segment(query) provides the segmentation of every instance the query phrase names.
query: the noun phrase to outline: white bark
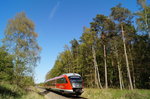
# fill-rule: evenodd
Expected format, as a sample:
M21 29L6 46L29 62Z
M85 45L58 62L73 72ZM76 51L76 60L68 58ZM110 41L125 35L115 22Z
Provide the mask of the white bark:
M130 50L130 54L131 62L132 70L133 82L133 88L136 88L135 79L135 78L134 65L132 56L131 51L131 49L128 50Z
M92 49L93 59L95 71L95 80L98 88L102 88L101 81L100 82L100 77L98 67L96 59L96 53L94 47L92 45Z
M133 90L132 80L131 77L129 65L128 57L126 47L124 34L124 30L122 24L121 26L122 34L123 44L124 48L124 52L126 63L127 72L129 80L130 85L130 89Z
M119 60L118 51L115 45L115 51L116 49L115 53L117 60L117 64L119 75L119 81L121 91L123 88L123 83L122 85L123 82L121 69L121 65Z
M104 49L104 60L105 72L105 87L107 90L108 86L107 73L107 66L106 53L106 49L105 45L103 45Z

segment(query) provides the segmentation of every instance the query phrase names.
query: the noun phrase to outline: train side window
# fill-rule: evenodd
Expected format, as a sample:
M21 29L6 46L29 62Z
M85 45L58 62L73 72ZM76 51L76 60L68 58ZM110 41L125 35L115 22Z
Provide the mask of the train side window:
M61 83L60 79L57 79L56 81L57 83Z
M61 79L57 79L57 83L67 83L67 82L66 78L59 78Z
M62 78L62 82L64 83L68 83L67 82L66 78Z

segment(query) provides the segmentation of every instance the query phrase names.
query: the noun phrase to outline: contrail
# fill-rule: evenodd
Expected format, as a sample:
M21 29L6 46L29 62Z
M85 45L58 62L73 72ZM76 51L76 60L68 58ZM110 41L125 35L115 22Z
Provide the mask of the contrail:
M51 20L54 16L60 4L60 1L58 1L56 5L53 7L51 12L49 16L49 17Z

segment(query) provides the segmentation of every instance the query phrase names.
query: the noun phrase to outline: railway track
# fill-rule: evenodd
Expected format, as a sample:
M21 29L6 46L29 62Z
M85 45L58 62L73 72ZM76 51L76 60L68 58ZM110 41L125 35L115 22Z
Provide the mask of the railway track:
M40 92L38 93L42 95L47 99L88 99L83 97L77 96L79 97L75 96L67 95L60 93L49 90L45 90L44 88L37 87L37 88Z

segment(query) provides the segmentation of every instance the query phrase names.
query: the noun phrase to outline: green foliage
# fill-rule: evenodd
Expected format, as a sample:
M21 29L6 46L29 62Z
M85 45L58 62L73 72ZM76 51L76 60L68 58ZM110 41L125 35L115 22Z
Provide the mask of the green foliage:
M6 82L1 82L0 85L0 99L13 99L20 98L24 93L25 95L25 90L24 90L18 86L16 85L12 85Z
M38 44L36 39L38 36L36 32L35 33L35 28L34 24L31 20L27 18L24 12L20 13L18 13L13 19L9 20L9 21L6 28L5 32L5 36L3 40L3 47L4 45L6 49L12 56L13 54L13 62L14 66L13 69L14 73L13 83L17 84L18 85L23 86L26 82L31 83L28 81L32 81L30 78L30 76L33 76L34 67L36 66L40 58L39 54L41 49Z
M147 7L146 6L146 1L148 0L137 0L137 4L141 6L143 8Z
M34 32L34 23L26 17L25 13L19 13L15 18L10 20L7 26L5 33L5 38L3 40L4 47L5 45L7 50L8 49L9 52L15 55L15 57L18 63L24 64L26 65L27 63L30 67L30 65L35 66L37 61L39 58L39 54L40 48L37 43L36 39L37 37L37 33Z
M0 80L4 80L8 81L9 79L9 81L13 79L13 71L14 65L12 61L13 59L12 55L11 55L4 50L5 49L1 47L0 50Z
M112 18L117 21L122 22L127 22L132 18L131 13L128 9L121 7L121 4L120 4L115 7L111 8L111 12L112 10L111 14Z
M145 34L149 35L149 39L150 37L150 6L147 6L145 2L145 0L137 0L139 1L139 5L141 5L143 9L142 9L134 14L137 15L138 18L136 20L137 25L137 29L144 34Z
M36 89L31 87L31 90L25 90L20 87L16 85L5 82L1 82L0 85L0 99L44 99L44 97L33 91L32 90ZM29 86L28 89L30 89Z

